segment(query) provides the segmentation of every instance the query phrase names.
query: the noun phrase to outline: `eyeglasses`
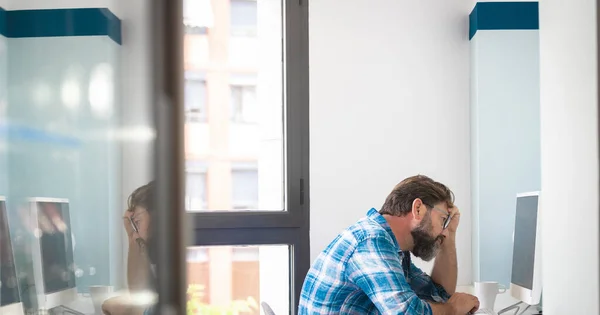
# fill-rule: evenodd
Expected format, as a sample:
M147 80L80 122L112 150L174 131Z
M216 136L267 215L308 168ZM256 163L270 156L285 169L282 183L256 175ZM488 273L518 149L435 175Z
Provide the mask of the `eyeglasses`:
M447 211L445 211L429 205L425 205L431 209L437 211L446 216L442 225L443 226L443 230L447 229L450 223L452 218Z

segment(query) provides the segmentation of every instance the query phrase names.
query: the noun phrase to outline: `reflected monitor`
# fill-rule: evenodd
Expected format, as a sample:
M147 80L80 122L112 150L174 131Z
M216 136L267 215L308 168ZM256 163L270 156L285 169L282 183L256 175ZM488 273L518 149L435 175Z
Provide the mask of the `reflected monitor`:
M69 203L67 199L45 198L30 198L29 203L29 212L34 228L34 245L32 251L33 269L39 308L47 310L66 305L77 299L77 291L76 287L72 232L70 220Z
M0 196L0 314L11 314L22 315L24 311L21 301L20 296L17 274L12 243L9 228L6 201L4 197Z

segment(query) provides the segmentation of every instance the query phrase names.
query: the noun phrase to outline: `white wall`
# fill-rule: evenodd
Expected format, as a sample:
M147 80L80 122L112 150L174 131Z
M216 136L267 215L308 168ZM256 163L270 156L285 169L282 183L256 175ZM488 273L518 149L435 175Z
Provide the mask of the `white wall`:
M425 174L447 184L455 193L462 215L457 241L459 264L459 284L468 284L471 280L471 247L469 117L469 60L468 17L473 3L459 0L437 0L428 2L385 0L326 0L310 2L310 59L311 223L311 255L312 259L342 230L364 215L372 207L379 208L394 185L407 176ZM424 269L430 270L430 263Z
M541 124L542 206L544 313L548 315L577 314L596 314L600 312L598 301L599 290L598 231L599 185L598 170L598 92L596 14L596 1L583 1L545 0L540 2L540 48Z

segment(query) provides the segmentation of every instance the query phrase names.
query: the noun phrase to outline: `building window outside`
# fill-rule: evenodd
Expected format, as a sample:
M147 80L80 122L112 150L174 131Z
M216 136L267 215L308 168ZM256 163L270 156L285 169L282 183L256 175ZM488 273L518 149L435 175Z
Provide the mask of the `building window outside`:
M231 10L230 14L231 28L231 36L250 37L255 37L257 34L257 0L231 0Z
M238 210L252 210L258 208L258 173L257 169L232 169L232 201L233 209Z
M258 107L256 95L256 87L252 85L230 85L231 95L231 121L239 123L257 123Z
M207 118L207 108L206 103L207 98L206 87L206 83L204 80L194 79L185 79L185 116L187 122L205 122Z
M206 210L207 206L206 191L206 173L198 172L186 172L186 192L185 201L186 211L192 211L190 212Z

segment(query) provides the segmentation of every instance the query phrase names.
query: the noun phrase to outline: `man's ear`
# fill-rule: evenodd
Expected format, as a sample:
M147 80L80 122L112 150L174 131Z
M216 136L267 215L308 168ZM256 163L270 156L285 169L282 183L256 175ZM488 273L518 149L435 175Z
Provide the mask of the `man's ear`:
M413 218L419 221L424 217L427 210L424 204L420 198L417 198L413 201L412 206L412 210Z

